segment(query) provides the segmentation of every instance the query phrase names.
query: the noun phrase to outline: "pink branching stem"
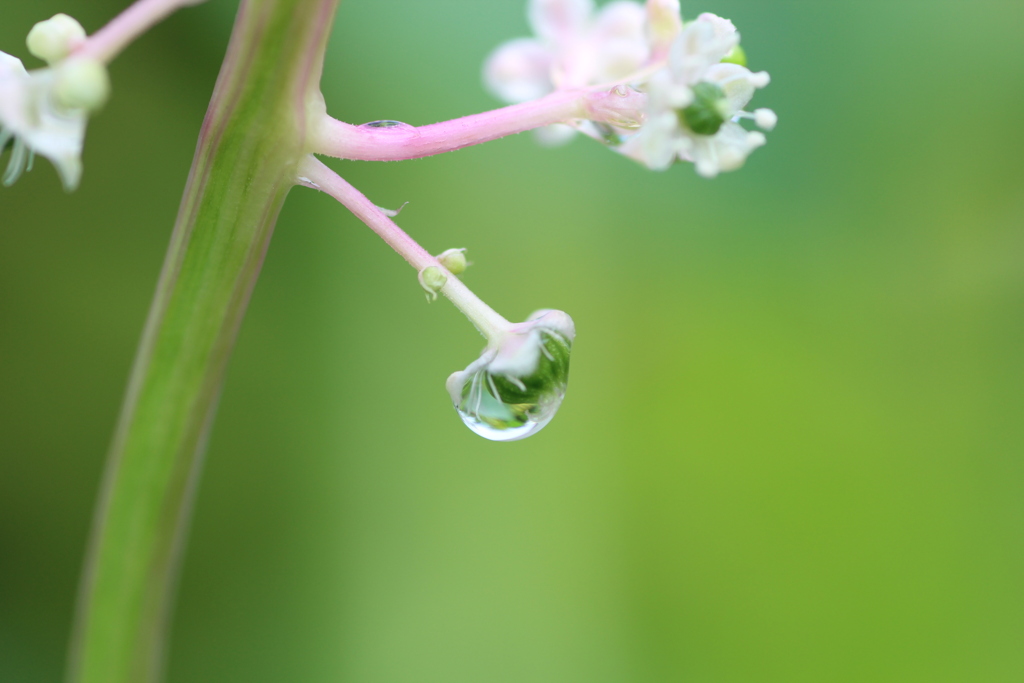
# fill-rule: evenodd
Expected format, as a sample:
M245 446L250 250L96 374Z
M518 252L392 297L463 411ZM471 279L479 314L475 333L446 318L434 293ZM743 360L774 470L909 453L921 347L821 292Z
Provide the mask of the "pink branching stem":
M94 34L90 36L73 51L76 56L88 57L108 63L115 57L129 44L156 24L181 7L199 4L206 0L138 0Z
M645 100L644 94L622 87L602 91L586 90L557 91L539 99L449 121L416 127L403 124L387 127L368 125L353 125L325 116L313 134L312 147L316 153L353 160L386 161L418 158L455 150L555 123L585 120L629 126L641 123Z
M508 321L488 306L474 294L434 256L429 253L398 226L378 207L354 187L314 157L309 156L299 165L297 183L326 193L340 202L375 232L418 271L431 266L438 268L448 277L440 292L467 316L484 336L490 340L502 337L511 326Z

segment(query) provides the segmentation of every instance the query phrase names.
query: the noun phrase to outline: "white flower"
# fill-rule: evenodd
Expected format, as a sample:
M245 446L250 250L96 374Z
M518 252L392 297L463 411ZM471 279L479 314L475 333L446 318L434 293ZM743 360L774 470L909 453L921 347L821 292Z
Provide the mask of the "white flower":
M28 72L17 58L0 51L0 153L13 138L12 153L2 180L5 185L14 183L24 170L30 169L35 153L48 158L55 166L67 191L77 188L81 174L81 156L88 113L100 106L109 89L105 68L92 60L70 59L61 62L54 67Z
M714 30L715 37L718 39L729 39L733 36L737 36L736 44L738 44L738 36L736 27L731 20L720 17L712 13L703 13L697 17L697 21L701 21L709 23Z
M767 86L770 80L766 72L753 73L741 65L721 61L739 45L739 36L731 21L706 13L686 26L670 47L667 66L652 76L648 89L648 117L639 134L624 144L620 151L645 163L654 170L664 169L677 160L692 161L700 175L708 177L739 168L752 151L766 143L764 133L748 131L737 122L744 118L754 119L756 124L766 129L773 128L778 118L768 109L759 109L755 115L742 111L757 89Z
M530 0L528 17L536 38L519 38L499 46L486 60L483 73L485 86L497 98L510 103L522 102L538 98L555 90L575 89L622 79L637 71L647 62L650 52L646 36L646 15L643 6L628 0L617 0L606 5L596 12L592 0ZM572 138L572 129L561 126L542 130L540 138L551 145Z
M551 81L551 73L552 59L550 51L538 40L527 38L520 38L505 43L497 48L486 61L484 69L484 80L487 87L497 98L510 103L516 103L536 99L552 91L554 87Z

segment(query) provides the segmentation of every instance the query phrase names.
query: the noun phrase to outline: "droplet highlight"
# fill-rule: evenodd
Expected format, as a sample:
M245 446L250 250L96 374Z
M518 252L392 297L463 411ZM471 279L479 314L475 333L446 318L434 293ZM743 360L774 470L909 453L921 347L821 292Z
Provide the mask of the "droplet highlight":
M379 120L361 124L360 127L373 128L413 128L409 124L395 120Z
M563 401L567 387L572 336L556 329L534 326L517 338L513 335L507 348L489 349L464 371L454 373L448 380L448 388L460 418L474 433L493 441L512 441L532 436L548 424L557 412Z

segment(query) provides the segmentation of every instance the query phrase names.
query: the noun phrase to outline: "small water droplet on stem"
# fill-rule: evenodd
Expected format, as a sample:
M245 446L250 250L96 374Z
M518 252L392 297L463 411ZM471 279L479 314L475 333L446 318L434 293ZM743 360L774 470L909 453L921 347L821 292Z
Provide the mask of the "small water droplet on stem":
M360 127L373 128L413 128L410 125L400 121L394 120L378 120L362 124Z

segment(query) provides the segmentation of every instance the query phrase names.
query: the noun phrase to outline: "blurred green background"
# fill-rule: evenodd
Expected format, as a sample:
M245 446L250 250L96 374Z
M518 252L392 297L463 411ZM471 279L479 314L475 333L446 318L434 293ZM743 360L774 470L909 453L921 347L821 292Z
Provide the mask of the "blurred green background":
M469 247L468 285L507 317L520 319L541 306L570 311L579 327L569 394L557 419L535 438L512 444L487 443L461 425L444 391L444 379L476 356L483 341L448 303L425 304L412 270L342 208L324 196L296 189L283 213L233 359L202 482L174 622L168 682L520 683L1017 682L1024 680L1024 242L1024 3L974 1L824 3L709 0L684 3L684 15L712 10L737 22L753 68L770 70L774 82L753 104L775 108L782 122L742 171L706 182L686 166L653 174L583 138L562 149L542 149L527 134L436 158L400 163L338 163L334 166L380 206L407 206L399 222L430 250ZM112 65L116 95L89 127L82 188L65 196L48 162L0 193L0 682L35 683L61 679L76 585L103 461L236 4L214 0L162 24ZM480 65L491 47L527 32L523 0L344 0L332 38L323 87L332 114L353 123L389 117L421 125L498 106L480 87ZM3 0L0 47L33 64L22 43L33 22L65 10L93 31L125 3L94 0Z

